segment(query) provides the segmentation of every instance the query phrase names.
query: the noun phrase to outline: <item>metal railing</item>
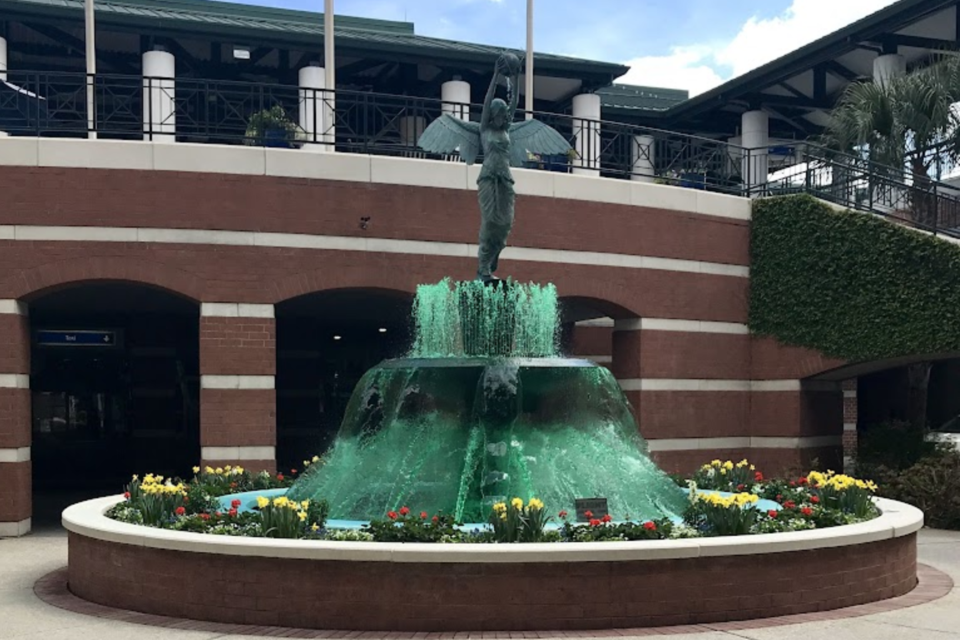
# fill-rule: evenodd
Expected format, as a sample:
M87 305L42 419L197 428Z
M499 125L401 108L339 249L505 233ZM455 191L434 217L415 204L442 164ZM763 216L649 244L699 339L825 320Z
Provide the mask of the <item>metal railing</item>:
M291 147L326 146L341 152L455 160L457 155L440 157L426 153L415 144L423 129L444 112L478 121L482 106L445 103L436 99L345 90L326 91L287 85L187 78L150 78L101 74L90 78L94 87L96 115L92 120L97 137L109 139L150 140ZM570 143L574 153L560 157L529 157L527 168L660 183L740 195L759 196L805 192L846 207L879 214L899 222L938 233L960 236L960 191L926 178L912 185L905 171L877 165L861 157L839 154L806 142L795 145L789 168L768 173L768 149L754 150L707 138L615 122L585 120L562 114L537 112L535 117L558 130ZM8 71L6 84L0 84L0 130L12 135L59 137L86 137L89 132L86 93L88 75L81 73ZM291 124L284 130L250 130L253 116L275 107L283 109Z
M482 106L445 103L435 99L345 90L326 91L287 85L187 78L170 79L98 74L93 80L96 113L92 120L98 138L140 140L174 140L184 142L299 147L307 145L335 146L337 151L369 154L433 158L415 145L420 132L446 110L478 120ZM534 116L555 128L569 141L576 152L564 157L529 157L528 168L598 175L740 194L751 183L749 150L708 138L612 122L583 120L557 113L538 113ZM59 137L86 137L89 132L86 95L87 77L84 73L28 72L7 71L7 86L0 86L0 130L12 135ZM286 132L252 135L248 128L252 116L279 105L293 124Z
M797 144L793 165L774 174L768 182L750 190L752 196L767 196L806 193L847 208L877 214L898 223L937 234L960 237L960 189L929 178L912 176L905 168L898 169L872 162L865 158L833 151L810 143Z

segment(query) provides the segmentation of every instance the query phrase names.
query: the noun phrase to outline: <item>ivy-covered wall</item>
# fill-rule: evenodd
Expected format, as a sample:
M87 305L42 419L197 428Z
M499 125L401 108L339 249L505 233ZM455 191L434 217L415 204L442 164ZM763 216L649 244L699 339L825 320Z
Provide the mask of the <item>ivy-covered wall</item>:
M866 361L898 356L960 351L960 245L928 236L868 214L836 210L810 196L802 195L758 200L754 205L751 238L750 328L755 334L771 336L786 344L816 349L827 355L851 361Z

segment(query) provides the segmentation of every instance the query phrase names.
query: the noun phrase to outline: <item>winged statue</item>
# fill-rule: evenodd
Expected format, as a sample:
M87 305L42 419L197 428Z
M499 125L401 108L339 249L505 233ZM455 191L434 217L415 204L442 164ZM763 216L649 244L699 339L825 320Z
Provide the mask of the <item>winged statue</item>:
M445 114L431 124L422 134L418 143L421 148L431 153L446 154L458 153L467 164L474 164L479 154L483 153L482 167L477 181L481 223L479 237L478 278L486 283L499 280L493 275L498 267L498 261L513 225L515 213L515 189L510 167L521 167L529 154L566 154L571 147L567 140L553 128L535 119L513 122L519 98L518 81L521 62L516 55L508 52L500 55L491 83L485 98L480 123L458 119L450 114ZM495 96L501 80L505 80L508 96L507 101Z

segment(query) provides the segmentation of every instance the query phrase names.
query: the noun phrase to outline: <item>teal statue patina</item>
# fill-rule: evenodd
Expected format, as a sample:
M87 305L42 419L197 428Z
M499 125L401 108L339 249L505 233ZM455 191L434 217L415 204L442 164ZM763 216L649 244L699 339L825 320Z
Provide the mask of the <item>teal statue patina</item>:
M498 59L494 75L486 95L479 123L459 119L450 114L444 114L426 129L419 140L419 146L429 152L447 154L458 152L467 164L473 164L481 150L483 154L482 168L478 180L478 194L481 216L481 226L479 235L478 278L485 282L494 282L499 259L513 225L515 212L515 198L514 181L509 167L521 167L530 154L566 154L572 146L554 129L535 119L513 122L519 99L518 80L521 63L518 57L511 53L502 53ZM501 80L505 80L508 97L506 101L496 97L497 87Z

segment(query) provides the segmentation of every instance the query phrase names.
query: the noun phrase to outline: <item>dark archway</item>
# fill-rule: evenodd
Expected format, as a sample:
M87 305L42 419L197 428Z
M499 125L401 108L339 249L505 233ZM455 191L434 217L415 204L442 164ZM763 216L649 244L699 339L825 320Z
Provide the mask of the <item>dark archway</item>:
M366 371L385 359L401 356L408 351L412 334L410 317L412 298L408 293L381 289L365 288L328 290L304 295L277 304L277 459L279 469L299 467L303 459L322 452L332 444L353 389Z
M631 319L636 317L634 313L619 305L608 301L589 297L569 296L560 298L560 321L561 325L560 344L560 352L565 355L600 357L602 362L607 363L612 355L612 330L614 319Z
M131 475L148 471L168 475L185 475L200 458L199 421L198 303L153 285L127 282L95 281L60 285L30 296L32 431L33 488L38 498L35 509L41 519L48 513L54 517L63 501L118 491Z

